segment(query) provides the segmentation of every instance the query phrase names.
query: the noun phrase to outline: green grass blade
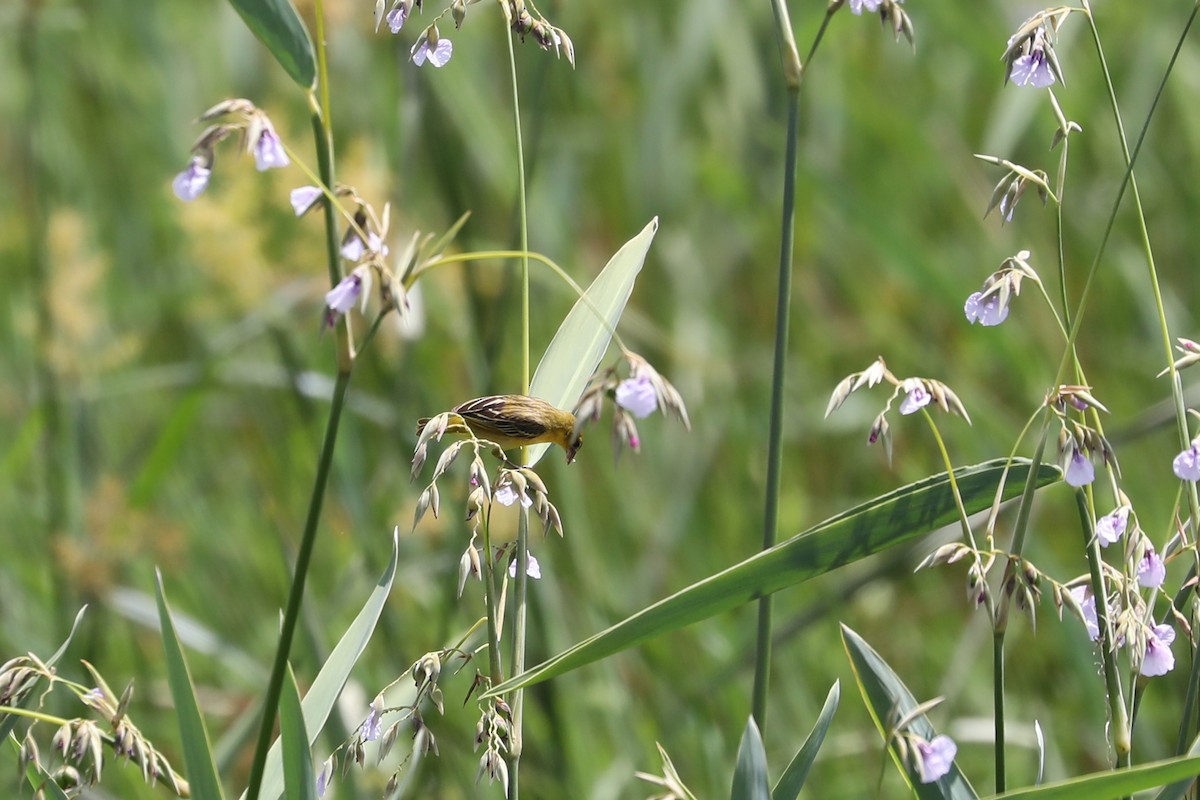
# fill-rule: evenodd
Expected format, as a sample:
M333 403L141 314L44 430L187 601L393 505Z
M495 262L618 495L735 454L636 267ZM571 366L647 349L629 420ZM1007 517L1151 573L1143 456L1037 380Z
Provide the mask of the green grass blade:
M25 779L33 790L41 789L45 797L55 800L70 800L64 789L60 788L40 764L29 763L25 769ZM7 738L14 751L14 755L20 758L21 744L11 732Z
M568 411L573 409L589 378L595 371L608 347L612 335L623 312L658 227L658 221L656 217L638 234L621 247L572 308L562 323L544 354L531 380L530 393ZM527 448L528 465L533 466L541 459L549 445L539 444Z
M1155 800L1182 800L1191 788L1195 782L1195 776L1190 775L1185 779L1178 781L1166 786L1155 796ZM1193 739L1193 741L1186 755L1191 756L1200 755L1200 738Z
M946 473L939 473L853 508L721 572L704 579L647 608L492 689L486 696L496 695L551 678L622 651L654 637L716 615L912 539L957 520L957 511ZM966 510L970 515L990 508L1007 460L999 459L954 471ZM1005 500L1020 495L1031 468L1027 459L1013 462L1004 487ZM1042 464L1037 476L1039 487L1058 480L1061 472L1054 466Z
M826 735L840 701L840 682L835 682L829 691L823 707L811 732L777 783L771 795L772 800L796 800L805 782Z
M370 640L392 586L398 562L398 531L393 533L393 548L389 562L363 608L345 632L322 667L302 703L304 720L309 746L313 743L323 727L354 666ZM280 797L284 790L284 771L280 749L280 742L276 740L268 753L260 795L263 800L273 800Z
M288 800L316 800L316 786L309 739L306 729L300 696L294 675L289 664L280 704L280 722L285 782L285 795Z
M954 762L948 773L936 782L925 784L919 783L919 776L911 772L892 747L889 739L891 720L905 717L919 704L898 676L877 652L848 627L842 625L843 641L862 695L877 728L888 746L888 752L917 797L923 800L978 800L978 795ZM938 734L924 714L919 714L905 728L929 741Z
M309 33L291 0L230 0L231 4L254 34L267 48L291 78L303 88L310 89L315 83L316 67L314 51Z
M204 722L197 703L189 670L171 618L165 595L161 573L156 571L156 592L169 687L173 700L181 736L181 744L192 797L196 800L219 800L224 797L214 763L210 744Z
M86 604L81 607L74 620L71 629L66 638L55 652L44 663L48 666L53 667L66 651L79 627L88 606ZM21 717L10 715L0 715L0 738L10 735ZM37 684L33 685L18 706L24 708L32 697L34 697Z
M1182 756L1120 770L1097 773L1043 786L1021 789L990 797L985 800L1102 800L1114 800L1127 797L1135 793L1200 776L1200 756Z
M760 732L754 719L750 716L739 747L730 800L771 800L766 756Z

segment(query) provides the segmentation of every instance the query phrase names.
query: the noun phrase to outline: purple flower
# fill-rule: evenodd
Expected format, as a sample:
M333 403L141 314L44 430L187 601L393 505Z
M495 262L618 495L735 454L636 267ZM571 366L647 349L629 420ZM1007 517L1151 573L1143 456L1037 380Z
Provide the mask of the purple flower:
M372 742L376 741L383 733L383 695L378 695L371 704L371 713L367 714L367 719L362 723L363 741Z
M1150 634L1147 639L1147 646L1140 670L1141 676L1152 677L1164 675L1173 669L1175 664L1175 659L1170 647L1175 637L1175 631L1168 625L1157 625L1150 629Z
M1139 585L1145 588L1159 588L1165 580L1166 574L1165 564L1160 556L1155 552L1154 548L1148 545L1145 554L1138 564L1137 569L1137 578Z
M316 779L316 790L318 798L323 798L331 782L334 769L334 759L332 755L323 762L321 770Z
M911 414L923 407L929 404L932 398L930 394L922 384L918 382L908 393L902 402L899 409L901 414L906 415Z
M332 327L340 317L349 311L361 296L365 308L366 294L363 290L365 282L363 273L357 269L344 278L325 295L325 327Z
M1095 472L1094 465L1081 448L1073 444L1064 469L1064 481L1071 486L1077 488L1090 484L1095 479Z
M938 735L931 741L917 740L916 746L919 756L920 780L922 784L934 783L949 772L957 751L956 743L947 735Z
M1131 508L1127 505L1123 505L1098 520L1095 529L1096 535L1102 547L1106 547L1118 541L1124 533Z
M644 375L623 380L617 387L615 393L616 403L637 418L645 418L656 410L658 405L657 396L650 378Z
M1095 642L1100 638L1100 634L1095 599L1089 586L1084 585L1071 588L1069 591L1079 604L1083 614L1085 627L1090 639Z
M189 202L197 198L205 189L211 175L211 168L207 165L207 161L202 155L195 155L190 161L188 167L175 177L172 184L175 195L182 201Z
M292 190L290 194L290 202L297 217L301 216L306 213L323 194L322 190L319 187L306 185Z
M452 53L452 42L447 39L439 39L432 47L427 37L423 37L413 46L410 58L418 66L422 66L427 59L435 67L439 68L443 66L450 60Z
M532 554L527 552L526 574L529 578L536 579L541 579L540 565L537 560ZM509 563L509 574L511 578L516 579L516 561L515 559Z
M1017 86L1026 86L1031 85L1038 88L1047 88L1055 82L1055 77L1043 50L1036 49L1015 59L1010 70L1010 78Z
M1029 51L1013 60L1010 69L1009 78L1018 86L1034 86L1038 88L1046 88L1053 84L1057 78L1046 55L1046 36L1044 27L1039 27L1035 33L1029 46Z
M512 506L518 499L518 493L511 484L505 484L497 489L493 496L494 500L505 506ZM527 494L522 492L520 495L520 502L523 507L528 508L532 506L532 500Z
M409 9L406 3L402 2L398 5L386 13L385 20L393 34L399 33L407 19L409 13Z
M852 13L856 15L861 15L864 9L870 12L874 12L878 10L882 0L849 0L849 7Z
M985 298L982 292L975 292L968 297L964 307L965 315L969 322L973 324L978 321L982 326L993 326L1001 324L1008 317L1009 309L1007 304L1001 306L999 293L992 293ZM1007 217L1011 218L1011 211Z
M1194 439L1191 446L1177 455L1173 462L1173 469L1176 476L1182 480L1193 481L1200 481L1200 445Z
M372 231L368 235L368 240L365 245L359 236L353 234L342 247L340 253L342 257L348 261L357 262L361 260L369 253L379 253L383 258L388 255L389 249L378 234Z
M271 125L265 124L253 149L257 170L264 171L273 167L285 167L289 165L290 161L278 136Z

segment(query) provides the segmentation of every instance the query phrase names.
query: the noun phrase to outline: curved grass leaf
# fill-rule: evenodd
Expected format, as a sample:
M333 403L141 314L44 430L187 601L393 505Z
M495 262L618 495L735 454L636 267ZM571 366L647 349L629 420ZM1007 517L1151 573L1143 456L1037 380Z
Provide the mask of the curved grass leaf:
M811 732L777 783L771 795L772 800L796 800L806 780L830 725L840 701L840 682L835 681L828 693L825 703Z
M300 696L293 672L289 663L280 706L280 723L285 781L285 795L288 800L316 800L316 786L308 735L306 730Z
M44 663L49 667L53 667L66 651L70 644L88 607L86 604L81 607L74 620L71 628L66 638L55 652ZM20 718L16 715L9 714L0 716L0 738L8 736L14 729ZM21 708L25 708L27 704L35 695L35 689L41 679L37 680L17 706Z
M857 681L868 710L887 746L888 752L917 797L923 800L978 800L978 796L955 762L951 764L950 771L936 782L925 784L919 782L919 775L912 774L892 746L890 730L894 720L908 717L919 704L901 680L880 655L847 626L842 625L842 638ZM937 732L924 714L917 714L905 728L929 742L936 736Z
M1166 786L1155 796L1155 800L1182 800L1195 783L1197 777L1193 775ZM1200 755L1200 737L1194 739L1186 755L1191 756Z
M187 779L191 788L191 796L197 800L219 800L224 797L212 756L212 750L203 719L196 701L192 679L167 606L161 573L156 570L156 590L168 682L178 720Z
M530 394L545 400L560 408L573 409L587 382L601 361L624 309L658 227L658 220L654 217L642 231L622 246L575 304L560 326L536 369L530 385ZM536 465L550 444L538 444L527 448L527 466Z
M947 475L940 473L857 506L748 559L700 581L647 608L534 667L494 687L486 696L492 696L536 683L615 654L661 634L678 629L823 574L956 521L957 511ZM999 459L954 471L968 515L990 508L1007 460ZM1030 462L1024 459L1013 462L1004 485L1004 499L1010 499L1020 494L1030 473ZM1044 463L1036 474L1039 487L1059 479L1059 468Z
M315 82L316 68L312 42L306 27L291 0L228 0L257 38L263 43L292 79L304 89L312 88Z
M391 588L395 575L398 559L398 529L393 534L393 547L389 563L361 611L345 632L322 667L304 699L302 705L308 744L312 744L322 729L355 664L370 640ZM276 800L284 792L284 772L278 739L268 752L260 795L265 800Z
M40 789L43 797L50 798L50 800L69 800L68 796L64 790L54 781L41 764L31 762L26 766L24 771L26 780L31 788L36 792ZM9 733L7 738L18 759L21 752L21 744L13 734Z
M1092 800L1115 800L1127 797L1138 792L1200 776L1200 756L1182 756L1124 769L1093 774L1051 784L1006 792L1002 795L990 796L987 800Z
M731 800L771 800L766 756L760 732L754 719L750 716L742 737L738 752L731 793Z

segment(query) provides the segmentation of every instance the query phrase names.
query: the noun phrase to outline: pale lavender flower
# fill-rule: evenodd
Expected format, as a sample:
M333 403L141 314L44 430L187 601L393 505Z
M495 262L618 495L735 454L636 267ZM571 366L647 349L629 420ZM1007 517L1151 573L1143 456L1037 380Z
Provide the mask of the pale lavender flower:
M379 235L373 231L368 233L368 239L365 245L359 236L355 235L351 236L341 248L340 253L345 260L352 262L357 262L361 260L369 253L379 253L381 257L386 258L390 250Z
M211 170L206 159L200 155L195 155L190 161L188 167L177 175L173 180L172 185L175 195L182 201L189 202L197 198L205 189L211 175Z
M929 404L932 398L930 394L922 384L917 383L908 393L899 408L901 414L906 415L911 414L923 407Z
M350 310L361 297L365 308L366 294L363 287L367 284L366 273L357 269L344 278L325 295L325 327L333 327L339 318Z
M322 196L323 192L319 187L307 185L293 189L290 193L290 202L297 217L301 216L309 210L318 199Z
M1070 593L1075 598L1083 613L1085 627L1090 639L1096 642L1100 637L1100 633L1095 598L1089 586L1084 585L1071 588Z
M505 506L512 506L518 499L518 493L512 484L506 484L496 489L493 495L494 500ZM523 507L528 508L532 506L532 499L523 491L520 495L520 502Z
M1175 659L1170 647L1175 637L1175 633L1172 627L1166 624L1153 626L1147 639L1147 648L1142 663L1140 672L1142 676L1151 677L1164 675L1172 670L1175 665Z
M1018 57L1012 62L1009 75L1010 79L1018 86L1034 86L1038 88L1047 88L1055 82L1056 77L1045 52L1046 45L1045 29L1039 27L1032 39L1029 52Z
M275 167L285 167L289 165L290 161L279 137L271 125L265 124L253 149L257 171L263 171Z
M878 11L882 0L849 0L849 7L851 12L856 15L861 15L864 9L870 12Z
M1009 305L1001 305L999 293L994 292L985 298L982 292L975 292L968 297L964 307L965 315L969 322L973 324L978 321L982 326L993 326L1001 324L1007 318L1009 311ZM1011 210L1008 216L1011 218Z
M407 19L409 13L409 9L406 3L401 3L386 13L385 20L393 34L399 33Z
M649 377L642 375L621 381L615 392L616 403L637 418L645 418L657 409L657 397L652 382Z
M1200 443L1194 439L1191 446L1177 455L1173 462L1173 471L1179 479L1190 481L1200 481Z
M422 66L427 59L435 67L439 68L445 65L450 60L452 53L452 43L449 39L440 38L432 47L427 37L422 37L413 47L410 55L411 59L417 66Z
M1131 507L1124 505L1097 520L1095 531L1096 535L1102 547L1106 547L1118 541L1124 533Z
M916 741L916 748L919 755L920 775L921 784L934 783L949 772L957 751L956 743L947 735L939 735L929 742L921 740Z
M1138 564L1137 571L1138 584L1144 588L1159 588L1165 580L1166 570L1164 562L1151 546L1147 546L1146 552Z
M527 551L526 575L530 578L535 579L541 579L540 564L532 554ZM516 579L517 567L515 558L509 565L509 574L511 578Z
M370 707L370 711L362 726L363 734L364 741L375 741L379 739L382 734L382 715L384 708L382 695L375 698Z
M1095 475L1094 465L1082 448L1072 445L1064 470L1064 481L1071 486L1077 488L1087 485L1094 481Z
M316 792L318 798L323 798L328 788L331 783L335 765L333 756L332 755L323 762L321 770L316 779Z

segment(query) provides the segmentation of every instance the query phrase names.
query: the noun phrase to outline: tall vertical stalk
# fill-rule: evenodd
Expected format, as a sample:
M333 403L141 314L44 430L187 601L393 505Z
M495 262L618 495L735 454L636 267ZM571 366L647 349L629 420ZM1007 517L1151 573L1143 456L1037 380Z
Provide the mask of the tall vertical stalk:
M519 249L521 253L521 317L522 385L524 394L529 394L531 377L530 328L530 286L528 246L528 221L525 164L520 99L513 36L510 26L506 24L506 39L509 59L518 181L517 194L519 225ZM525 667L528 608L528 511L518 502L519 511L513 617L512 675L520 674ZM509 799L516 800L519 796L519 770L523 744L523 690L518 689L512 695L510 705L512 714L508 750L509 782ZM518 455L520 464L526 462L526 448L521 448ZM506 23L512 23L507 6L505 12Z
M795 192L798 145L799 97L803 68L796 48L786 5L782 0L773 0L777 29L780 40L787 93L787 125L781 226L773 372L767 466L767 480L763 521L763 550L774 546L777 534L779 493L781 482L782 410L787 356L794 241ZM752 701L752 715L760 731L765 731L771 653L772 599L769 595L759 599L755 668Z
M305 523L263 707L263 713L246 793L247 800L258 800L284 678L300 612L338 432L350 380L353 355L347 322L337 328L337 373ZM334 185L334 156L329 109L328 72L325 45L323 0L315 0L315 41L318 69L319 102L310 92L311 119L319 173L322 183L331 189ZM341 279L336 216L331 197L324 198L328 270L331 286Z
M17 146L21 155L16 164L17 189L26 218L24 229L28 237L28 264L34 299L36 335L34 352L40 423L42 427L42 473L46 540L54 544L67 534L70 503L68 485L69 463L63 431L63 406L58 374L52 354L57 333L50 297L49 262L46 252L48 206L42 159L37 147L40 135L42 104L46 95L40 88L43 72L39 67L42 0L26 0L19 39L19 57L29 88ZM71 584L61 573L59 558L49 562L52 603L56 605L55 614L60 621L69 621L73 604Z

